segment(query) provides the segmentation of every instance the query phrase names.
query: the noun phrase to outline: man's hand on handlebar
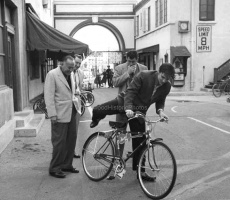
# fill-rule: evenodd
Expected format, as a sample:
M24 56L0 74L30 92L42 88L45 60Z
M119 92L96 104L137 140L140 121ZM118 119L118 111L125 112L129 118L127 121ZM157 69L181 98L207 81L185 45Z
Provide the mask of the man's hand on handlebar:
M166 123L167 122L168 122L169 119L167 115L162 111L164 110L160 110L159 113L160 118L164 119Z
M129 119L130 118L134 116L134 112L131 110L126 110L125 113L126 111L126 115Z

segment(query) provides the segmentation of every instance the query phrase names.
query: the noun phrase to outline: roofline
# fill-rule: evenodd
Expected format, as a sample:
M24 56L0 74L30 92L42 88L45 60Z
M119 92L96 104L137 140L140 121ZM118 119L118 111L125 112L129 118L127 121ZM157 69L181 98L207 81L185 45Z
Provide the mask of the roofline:
M134 8L134 12L136 12L140 9L151 0L143 0L139 2Z

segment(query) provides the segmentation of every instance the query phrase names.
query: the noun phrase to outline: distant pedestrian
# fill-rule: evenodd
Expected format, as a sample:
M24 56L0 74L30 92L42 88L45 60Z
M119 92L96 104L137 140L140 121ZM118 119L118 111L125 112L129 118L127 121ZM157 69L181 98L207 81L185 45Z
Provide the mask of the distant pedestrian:
M108 76L109 82L108 80L109 86L109 87L113 88L113 77L114 73L112 68L109 73L109 78Z
M106 79L107 81L106 75L107 77L106 73L106 69L105 68L102 74L104 76L102 77L101 84L103 84L103 86L106 86Z
M96 84L97 88L100 88L101 86L101 76L100 78L101 74L99 73L99 69L98 71L97 69L96 76L94 83Z
M51 140L53 147L52 159L50 164L49 171L49 175L59 178L65 178L66 174L63 172L79 173L79 171L73 167L72 163L73 161L74 153L76 142L76 130L77 126L76 121L76 114L79 109L75 103L75 102L79 100L75 98L75 82L71 73L73 72L75 63L74 62L74 58L70 56L66 56L63 60L62 65L48 72L45 82L44 94L45 102L47 107L48 115L51 120Z
M111 79L110 78L111 74L111 70L109 64L107 67L106 74L106 78L108 82L108 87L111 87L111 82L110 84Z

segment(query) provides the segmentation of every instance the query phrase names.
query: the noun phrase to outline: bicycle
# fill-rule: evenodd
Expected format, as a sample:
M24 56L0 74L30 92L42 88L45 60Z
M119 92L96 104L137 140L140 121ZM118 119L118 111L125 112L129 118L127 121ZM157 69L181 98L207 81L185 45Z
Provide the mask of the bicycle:
M41 97L34 102L33 107L34 112L36 112L38 110L43 113L45 114L45 118L48 119L49 117L48 118L48 113L47 111L45 102L44 97L44 93ZM85 109L86 105L85 104L85 100L81 99L81 116L85 113Z
M93 96L92 92L88 91L81 91L81 92L80 96L82 101L84 102L86 107L88 107L92 105L94 103L95 99L94 94Z
M230 87L229 80L230 80L228 77L228 79L217 83L213 85L212 90L214 96L216 97L220 97L223 93L228 94L230 94Z
M48 119L49 117L48 118L48 113L46 107L45 101L44 98L44 94L42 94L42 96L34 102L33 107L34 112L38 110L43 113L45 114L45 118Z
M151 121L143 114L136 113L134 117L128 120L136 118L141 118L145 120L146 132L135 132L125 131L121 129L127 123L109 121L109 125L111 126L112 130L101 132L95 132L87 139L83 147L82 154L82 160L83 168L88 178L93 181L100 181L106 178L112 170L114 174L111 179L116 177L122 178L126 171L126 163L139 148L143 145L146 145L139 157L137 173L138 173L138 179L143 192L150 198L155 200L164 198L170 193L174 186L177 174L177 167L175 158L169 147L164 143L162 138L151 139L151 134L154 130L155 126L158 122L162 122L166 119L159 119L155 121ZM147 138L130 154L124 159L120 156L119 149L119 144L123 143L135 137L142 137L144 134ZM148 182L142 179L141 173L143 169L147 174L155 180L152 182Z

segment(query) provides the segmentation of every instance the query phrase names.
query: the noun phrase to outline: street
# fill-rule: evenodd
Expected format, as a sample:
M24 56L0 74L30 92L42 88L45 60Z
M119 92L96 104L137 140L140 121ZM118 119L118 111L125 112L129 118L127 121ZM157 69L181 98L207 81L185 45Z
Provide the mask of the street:
M226 101L226 105L204 101L199 101L198 97L185 100L181 97L175 97L169 96L166 101L165 112L170 118L169 123L158 123L156 129L156 137L161 137L170 148L174 154L177 162L178 172L176 183L172 191L165 199L170 200L230 200L230 195L229 191L230 185L230 125L229 121L230 113L230 106ZM50 139L50 121L46 120L38 136L33 138L15 138L1 155L0 164L0 200L10 200L51 199L60 200L64 199L73 200L118 200L148 199L142 191L135 173L131 168L131 159L127 164L127 171L122 179L107 180L103 180L99 182L94 182L88 179L82 168L81 159L74 159L74 165L80 170L80 174L68 174L65 179L58 179L48 175L48 169L52 151ZM86 139L93 133L99 130L101 131L110 129L108 122L110 120L115 120L115 116L108 116L93 129L89 127L91 120L91 114L92 108L89 108L81 118L77 143L76 152L80 154L83 145ZM102 88L94 90L95 100L94 106L116 97L118 89ZM155 106L151 106L147 114L151 119L156 119ZM125 153L131 150L131 143L126 143L125 149Z

